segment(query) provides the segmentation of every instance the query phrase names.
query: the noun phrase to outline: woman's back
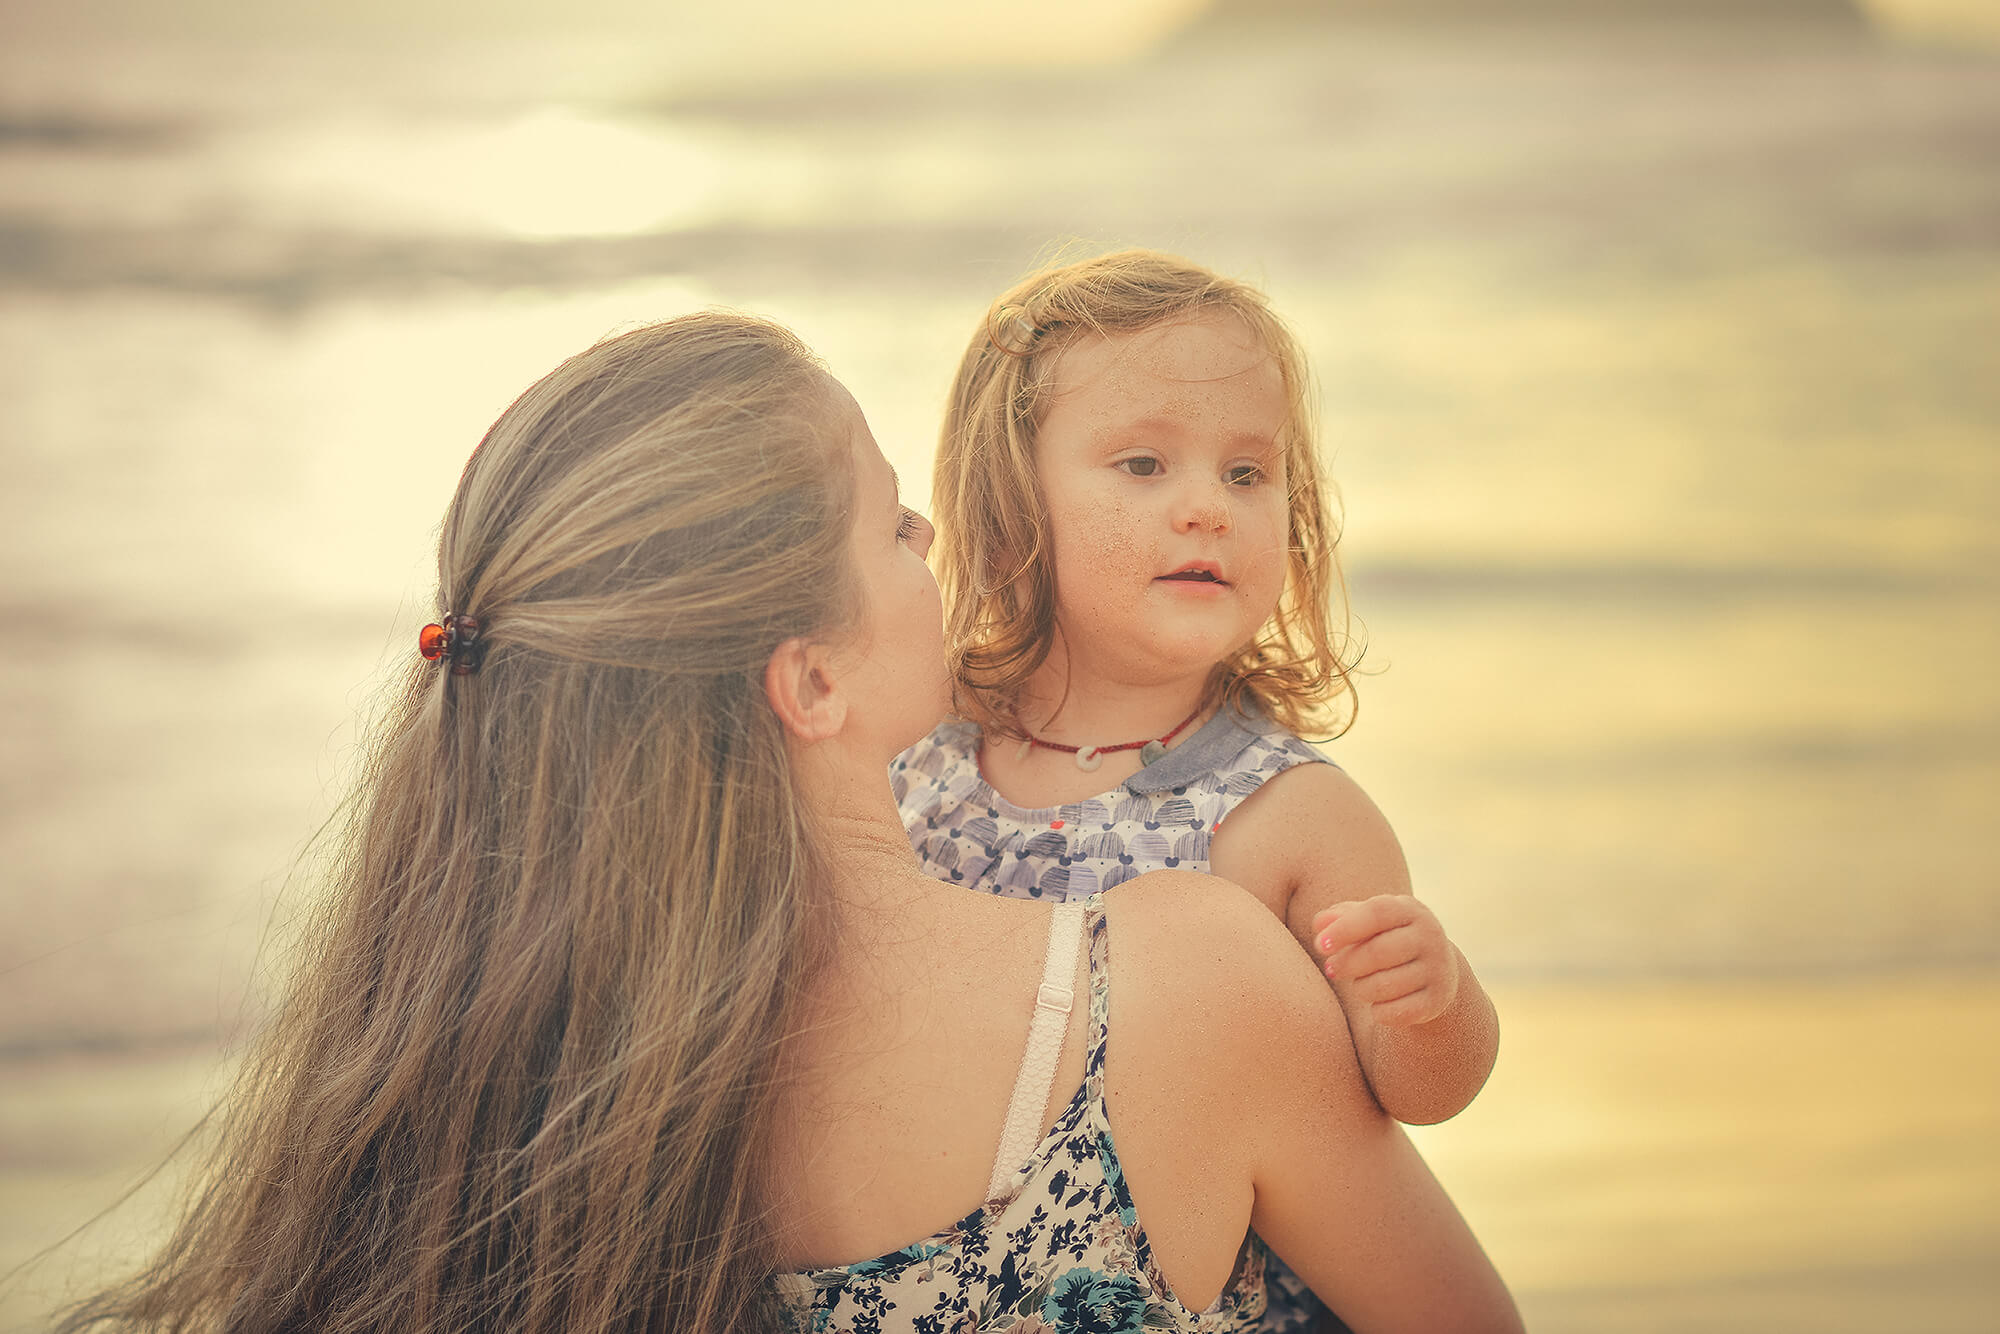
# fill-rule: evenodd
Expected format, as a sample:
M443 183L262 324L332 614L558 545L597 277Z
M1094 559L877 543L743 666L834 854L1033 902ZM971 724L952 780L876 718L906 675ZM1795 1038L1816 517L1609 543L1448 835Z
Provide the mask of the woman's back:
M793 1084L774 1160L784 1266L809 1273L792 1295L831 1309L831 1325L897 1300L881 1329L902 1329L924 1315L949 1331L962 1313L1034 1312L1104 1276L1103 1301L1143 1301L1165 1328L1194 1328L1193 1313L1213 1310L1203 1329L1251 1328L1262 1306L1252 1222L1360 1328L1515 1328L1504 1291L1441 1192L1365 1091L1333 997L1276 921L1246 893L1210 877L1151 875L1093 901L1063 1048L1028 1170L991 1202L987 1185L1041 977L1053 908L937 886L898 888L899 916L876 934L851 923ZM1339 1192L1302 1202L1280 1180L1289 1174Z

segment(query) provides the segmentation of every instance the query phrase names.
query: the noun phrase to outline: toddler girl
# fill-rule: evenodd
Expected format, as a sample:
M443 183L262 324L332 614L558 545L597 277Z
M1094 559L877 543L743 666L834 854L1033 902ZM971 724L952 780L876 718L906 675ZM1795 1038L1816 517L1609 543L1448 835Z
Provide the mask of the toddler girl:
M1432 913L1413 897L1395 835L1359 786L1299 738L1326 728L1352 691L1329 618L1339 582L1334 533L1311 427L1305 369L1295 341L1255 290L1172 256L1136 249L1037 272L1000 298L966 349L952 390L934 474L935 568L944 591L960 712L894 762L891 778L912 843L929 874L997 894L1076 901L1157 867L1209 870L1257 894L1317 959L1340 999L1371 1088L1387 1113L1412 1124L1441 1121L1464 1107L1483 1085L1497 1050L1497 1022L1487 997ZM1311 1295L1274 1266L1270 1329L1304 1327Z

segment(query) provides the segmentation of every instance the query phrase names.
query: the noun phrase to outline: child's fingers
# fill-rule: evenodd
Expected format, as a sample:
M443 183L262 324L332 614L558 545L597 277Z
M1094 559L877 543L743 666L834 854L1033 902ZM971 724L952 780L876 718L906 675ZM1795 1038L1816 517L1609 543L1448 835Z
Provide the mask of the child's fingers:
M1426 988L1430 980L1430 971L1419 961L1412 961L1397 966L1379 970L1352 981L1348 989L1355 998L1378 1007L1404 998Z
M1358 979L1412 962L1420 957L1422 944L1419 934L1409 926L1399 926L1377 934L1357 944L1339 948L1325 959L1321 970L1330 978Z
M1404 896L1384 895L1372 899L1335 904L1315 917L1315 943L1322 954L1329 954L1367 939L1406 921L1408 915L1403 906Z
M1337 923L1348 924L1349 930L1356 924L1373 920L1375 914L1373 910L1375 899L1356 899L1334 903L1316 913L1312 920L1312 930L1316 938L1324 934Z
M1340 902L1319 910L1312 918L1311 927L1312 934L1316 937L1321 933L1340 915L1349 908L1355 905L1351 902Z

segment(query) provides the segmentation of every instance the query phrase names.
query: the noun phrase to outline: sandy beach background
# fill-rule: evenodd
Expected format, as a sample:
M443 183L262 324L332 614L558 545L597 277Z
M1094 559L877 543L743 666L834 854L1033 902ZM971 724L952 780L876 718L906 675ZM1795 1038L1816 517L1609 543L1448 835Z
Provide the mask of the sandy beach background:
M377 3L308 12L231 0L0 0L0 1279L0 1330L33 1330L54 1298L144 1242L165 1192L155 1189L51 1258L33 1258L116 1199L193 1124L284 959L267 944L312 886L299 854L341 795L375 694L430 612L429 543L463 458L504 403L554 362L614 329L713 303L760 310L797 326L855 392L910 493L922 500L946 378L987 299L1058 246L1161 245L1265 284L1308 344L1347 516L1342 550L1367 666L1357 727L1329 747L1391 816L1425 895L1490 984L1506 1028L1500 1069L1471 1110L1418 1138L1541 1330L1991 1331L2000 1284L2000 649L2000 16L1984 0L1308 4L1128 0L965 7L738 5L696 18L619 0Z

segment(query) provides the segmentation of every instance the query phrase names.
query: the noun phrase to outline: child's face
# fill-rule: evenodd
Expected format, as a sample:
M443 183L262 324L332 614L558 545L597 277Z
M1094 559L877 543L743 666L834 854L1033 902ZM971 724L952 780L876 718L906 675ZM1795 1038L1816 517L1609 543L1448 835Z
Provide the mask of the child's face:
M1115 336L1086 338L1063 350L1053 370L1051 399L1036 434L1037 465L1052 530L1060 628L1075 670L1134 685L1163 683L1205 673L1251 640L1273 611L1285 581L1288 509L1282 433L1291 415L1282 373L1267 349L1236 316L1218 312Z

